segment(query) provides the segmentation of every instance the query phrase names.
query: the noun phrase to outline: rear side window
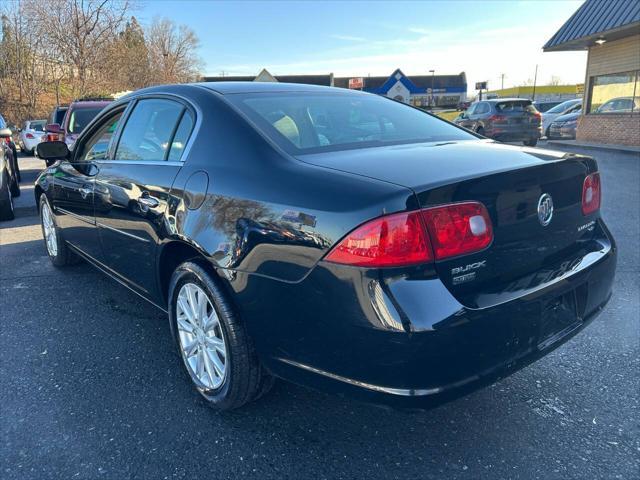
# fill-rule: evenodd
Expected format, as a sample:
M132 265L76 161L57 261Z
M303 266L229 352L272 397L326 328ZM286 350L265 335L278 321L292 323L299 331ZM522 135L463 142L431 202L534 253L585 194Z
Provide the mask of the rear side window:
M486 103L482 103L478 104L474 113L475 114L484 114L489 112L490 110L490 108L488 104Z
M143 161L162 161L166 158L176 126L182 115L184 108L181 104L170 100L160 99L145 99L138 102L127 120L119 141L114 160Z
M179 161L183 153L186 144L189 138L194 122L192 114L187 109L184 114L177 128L173 139L171 145L168 158L169 161Z

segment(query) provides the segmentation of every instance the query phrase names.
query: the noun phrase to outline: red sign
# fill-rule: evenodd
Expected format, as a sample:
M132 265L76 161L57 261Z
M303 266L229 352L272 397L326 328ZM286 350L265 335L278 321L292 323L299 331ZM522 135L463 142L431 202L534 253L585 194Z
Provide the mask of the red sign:
M364 80L361 76L356 78L351 78L350 77L348 87L349 85L349 89L362 89L364 86Z

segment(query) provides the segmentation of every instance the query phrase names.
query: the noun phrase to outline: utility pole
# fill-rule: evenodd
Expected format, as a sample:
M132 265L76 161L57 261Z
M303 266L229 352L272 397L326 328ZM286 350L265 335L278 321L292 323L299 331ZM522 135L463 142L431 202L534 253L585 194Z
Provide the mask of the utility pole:
M501 90L504 90L504 83L505 73L502 73L501 76Z
M534 77L533 90L532 97L532 101L535 101L536 88L537 78L538 65L536 64Z
M435 101L434 92L434 80L435 70L430 70L428 71L432 74L431 89L431 110L433 110L434 105Z

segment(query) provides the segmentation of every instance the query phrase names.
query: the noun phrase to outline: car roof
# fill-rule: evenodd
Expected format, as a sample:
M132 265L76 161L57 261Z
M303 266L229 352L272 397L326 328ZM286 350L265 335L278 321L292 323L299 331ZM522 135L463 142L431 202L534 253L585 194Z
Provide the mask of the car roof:
M80 101L75 101L71 103L69 107L73 107L74 109L81 108L86 108L103 107L113 102L113 100L93 101L88 101L78 100Z
M509 101L527 101L531 102L532 101L526 98L517 98L513 97L515 98L498 98L494 99L482 100L487 102L494 103Z
M357 92L353 90L349 90L335 87L291 83L275 82L262 82L248 81L246 82L236 81L230 82L203 82L191 85L200 86L224 95L229 94L279 92L321 92L323 91L336 93Z

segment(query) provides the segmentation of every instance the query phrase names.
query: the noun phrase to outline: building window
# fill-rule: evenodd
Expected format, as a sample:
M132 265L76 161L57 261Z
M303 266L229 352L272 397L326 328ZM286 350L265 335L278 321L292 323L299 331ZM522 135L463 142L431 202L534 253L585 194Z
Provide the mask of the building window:
M590 82L589 104L588 105L587 113L607 114L626 113L635 113L640 112L640 70L620 73L603 75L599 76L591 77Z

